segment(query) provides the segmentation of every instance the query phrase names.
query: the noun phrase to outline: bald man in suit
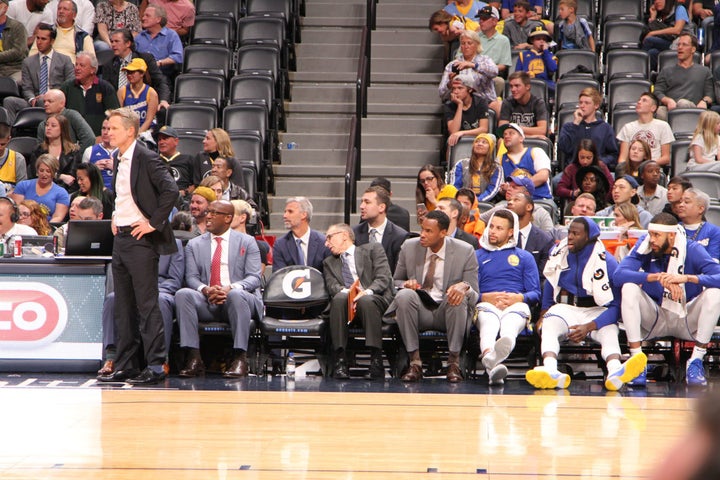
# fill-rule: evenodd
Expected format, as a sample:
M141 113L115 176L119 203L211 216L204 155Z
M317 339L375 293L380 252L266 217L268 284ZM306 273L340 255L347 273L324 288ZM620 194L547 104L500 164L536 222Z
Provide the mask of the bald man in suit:
M353 288L356 295L354 300L355 322L361 324L365 333L365 345L371 349L371 363L366 379L385 378L382 357L382 317L394 295L392 276L384 250L379 243L370 243L359 246L354 245L355 240L352 228L346 224L337 224L330 227L327 232L326 245L333 254L324 260L323 272L327 289L332 298L330 306L329 328L336 359L333 375L337 379L349 378L345 355L348 337L348 296ZM359 280L359 285L354 284Z

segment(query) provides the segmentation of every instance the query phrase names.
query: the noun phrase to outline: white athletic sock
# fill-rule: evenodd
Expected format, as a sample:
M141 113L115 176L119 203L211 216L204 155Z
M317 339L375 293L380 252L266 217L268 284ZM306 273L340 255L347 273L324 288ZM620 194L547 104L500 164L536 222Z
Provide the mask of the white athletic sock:
M696 344L693 349L692 354L689 360L689 362L691 362L696 359L700 359L701 361L703 360L706 353L706 348L698 347Z
M636 348L630 348L629 351L631 356L642 352L641 346Z
M621 368L622 365L619 359L613 359L607 361L607 369L609 373L613 373L617 371Z
M555 372L558 371L557 368L557 358L550 356L548 356L543 358L543 365L547 370Z

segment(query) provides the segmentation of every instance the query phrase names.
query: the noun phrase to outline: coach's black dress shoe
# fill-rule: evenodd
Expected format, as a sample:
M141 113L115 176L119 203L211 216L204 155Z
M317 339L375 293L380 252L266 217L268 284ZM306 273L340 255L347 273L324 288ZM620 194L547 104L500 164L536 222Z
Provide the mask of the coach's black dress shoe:
M130 369L118 370L109 374L104 375L100 375L96 378L102 382L123 382L138 375L140 373L139 369L131 368Z
M134 377L127 380L127 383L134 385L151 385L156 384L164 380L167 376L163 373L165 372L157 373L149 368L145 368L140 374Z

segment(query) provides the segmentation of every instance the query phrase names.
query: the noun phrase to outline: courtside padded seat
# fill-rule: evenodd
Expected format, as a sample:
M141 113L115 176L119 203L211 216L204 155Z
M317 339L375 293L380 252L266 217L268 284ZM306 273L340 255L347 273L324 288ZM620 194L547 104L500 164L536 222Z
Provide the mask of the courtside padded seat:
M327 322L321 315L329 303L329 297L322 273L315 268L304 266L288 266L274 272L267 282L263 297L266 313L259 323L262 340L260 363L265 364L272 348L280 348L294 351L311 350L319 361L323 374L328 374L329 344Z
M671 143L671 159L670 176L671 178L678 175L685 175L687 168L689 159L691 139L682 139L680 140L676 140Z

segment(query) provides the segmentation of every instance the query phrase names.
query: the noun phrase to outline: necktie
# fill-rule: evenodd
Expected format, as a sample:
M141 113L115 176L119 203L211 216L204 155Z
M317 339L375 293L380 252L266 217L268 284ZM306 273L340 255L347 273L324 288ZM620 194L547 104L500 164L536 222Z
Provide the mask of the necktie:
M299 265L306 265L306 261L304 253L302 247L302 240L300 239L296 239L297 251L298 255Z
M522 233L519 233L518 242L518 247L524 249L524 237Z
M222 247L222 237L216 237L217 245L211 261L211 267L210 286L221 285L221 276L220 271L221 267Z
M121 67L118 78L118 90L123 87L127 85L127 79L126 72L121 69L125 67L129 64L128 63L126 59L121 62Z
M42 61L40 69L39 82L39 92L41 95L45 94L48 90L48 57L49 56L45 55L42 57Z
M434 282L436 263L439 257L435 254L431 254L430 261L427 272L424 279L422 286L423 290L429 291L433 288Z
M350 253L346 252L342 254L342 275L344 284L347 289L354 283L354 279L350 269L349 262L351 260Z
M377 230L373 228L374 229L370 229L369 234L369 239L370 243L376 243L378 242L377 235Z

